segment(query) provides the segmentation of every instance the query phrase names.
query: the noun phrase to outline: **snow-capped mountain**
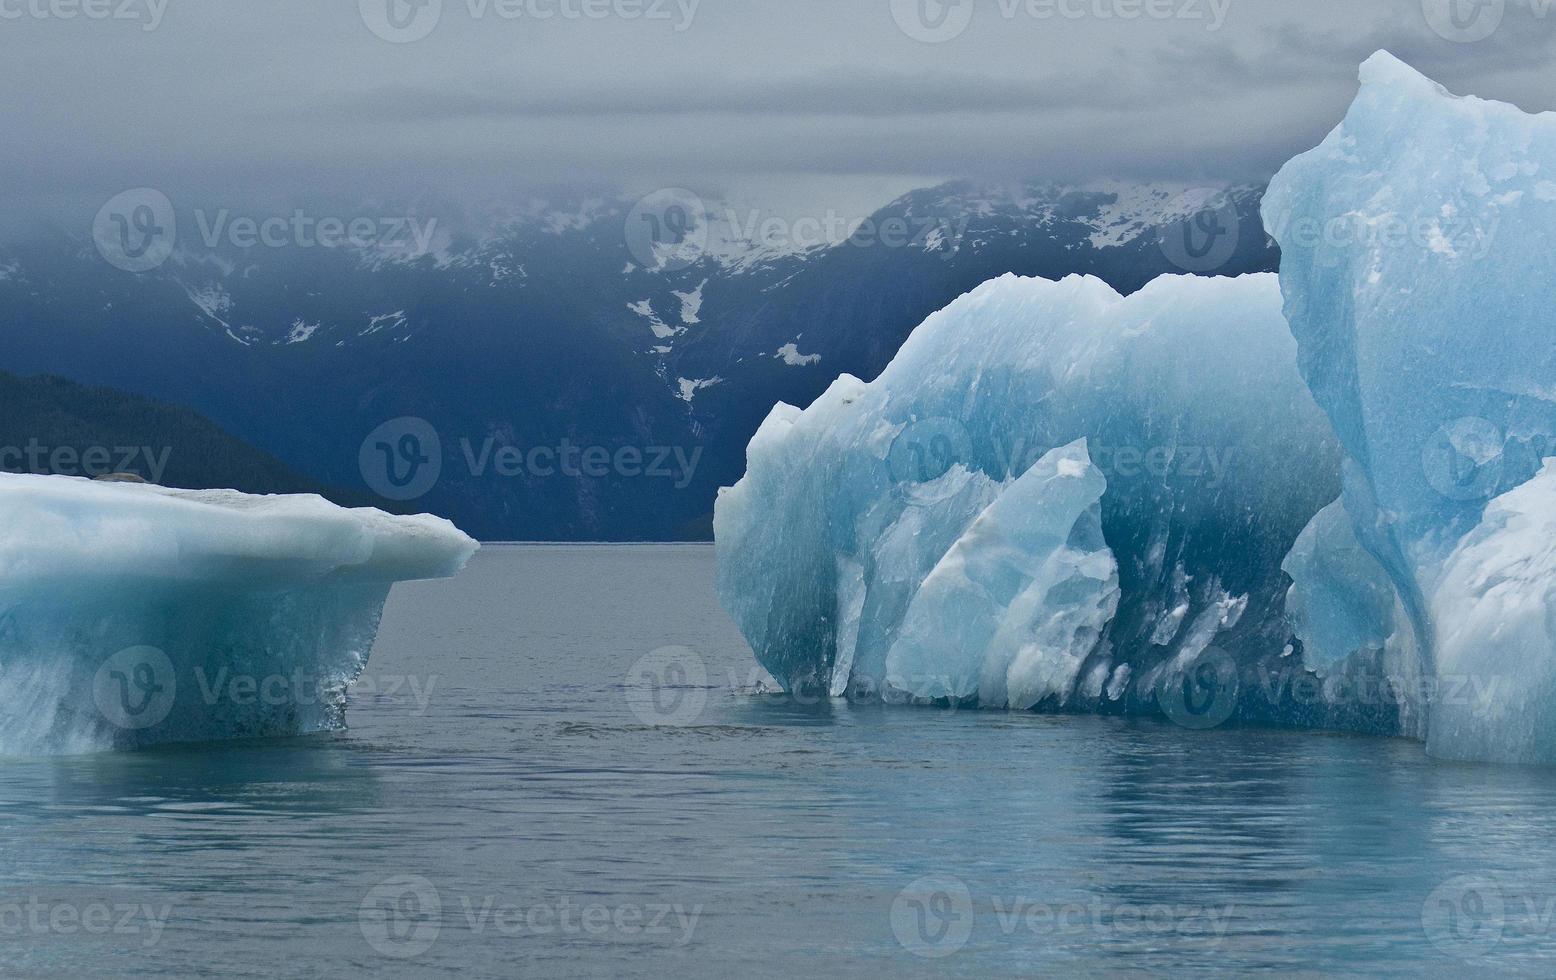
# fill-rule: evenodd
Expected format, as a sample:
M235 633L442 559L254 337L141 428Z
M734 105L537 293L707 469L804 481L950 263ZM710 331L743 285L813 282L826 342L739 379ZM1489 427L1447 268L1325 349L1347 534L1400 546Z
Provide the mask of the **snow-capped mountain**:
M437 437L440 472L417 502L487 539L658 539L706 536L715 491L742 473L745 443L776 400L805 405L841 373L873 378L921 319L984 280L1009 272L1050 277L1089 272L1128 292L1164 273L1236 274L1274 269L1278 256L1258 220L1259 186L1216 188L1129 184L986 186L957 182L910 193L863 220L832 214L781 217L672 190L639 199L595 199L557 206L536 202L437 224L421 213L390 238L340 247L207 247L198 234L182 234L162 265L136 274L113 267L86 236L61 234L0 251L0 368L23 374L49 372L189 405L321 483L359 487L373 483L365 437L394 419L424 420ZM579 466L545 466L546 455L570 447L579 451ZM584 467L581 453L592 448L609 465Z

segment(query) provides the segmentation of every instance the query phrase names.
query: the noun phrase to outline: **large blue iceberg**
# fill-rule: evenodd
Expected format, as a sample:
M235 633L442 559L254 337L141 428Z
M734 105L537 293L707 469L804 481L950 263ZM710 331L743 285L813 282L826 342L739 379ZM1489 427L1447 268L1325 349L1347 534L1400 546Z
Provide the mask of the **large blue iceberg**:
M716 516L719 593L768 672L786 688L825 688L829 693L972 702L989 707L1127 710L1153 707L1161 690L1190 674L1210 648L1245 650L1250 662L1274 665L1291 655L1282 562L1311 516L1339 493L1340 454L1328 425L1303 383L1273 274L1230 279L1163 277L1127 299L1096 278L994 280L927 320L873 384L844 376L805 412L780 404L750 443L746 478L720 496Z
M454 575L478 547L448 522L432 517L393 517L374 510L343 510L315 496L255 497L228 491L187 491L67 478L0 474L0 743L0 755L74 753L246 736L291 735L340 727L348 686L362 672L392 582Z
M1556 228L1556 116L1530 116L1511 106L1454 97L1385 53L1363 66L1361 95L1337 131L1281 171L1265 200L1265 220L1284 250L1281 277L1161 278L1127 299L1093 278L993 280L928 319L874 383L843 377L806 411L779 404L750 445L746 478L720 496L715 522L720 597L769 673L786 689L1016 709L1158 712L1197 727L1233 720L1359 729L1424 738L1435 755L1556 762L1556 460L1555 280L1539 268Z
M1316 519L1290 564L1305 650L1331 665L1359 651L1384 651L1411 694L1408 729L1441 756L1556 762L1556 605L1551 605L1550 504L1551 473L1540 470L1556 449L1556 283L1545 267L1556 227L1556 114L1531 115L1506 104L1456 97L1384 52L1363 65L1361 93L1342 124L1317 148L1291 161L1274 180L1264 203L1266 224L1282 247L1281 283L1303 373L1346 450L1344 496Z

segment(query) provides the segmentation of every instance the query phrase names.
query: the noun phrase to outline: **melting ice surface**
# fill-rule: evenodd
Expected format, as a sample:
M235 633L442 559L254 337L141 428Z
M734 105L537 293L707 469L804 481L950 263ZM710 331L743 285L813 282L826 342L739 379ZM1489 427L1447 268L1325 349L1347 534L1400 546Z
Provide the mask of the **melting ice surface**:
M1363 65L1361 93L1342 124L1319 147L1286 164L1265 197L1265 221L1283 249L1281 280L1303 372L1346 450L1344 497L1318 517L1291 565L1305 651L1317 663L1337 663L1357 651L1382 650L1399 673L1434 679L1437 695L1410 706L1408 728L1442 756L1556 762L1556 559L1552 553L1556 475L1542 459L1556 454L1556 283L1548 269L1556 222L1556 114L1529 115L1510 105L1454 96L1384 52ZM1444 696L1453 689L1475 690L1475 698Z
M228 491L188 491L62 478L0 474L0 732L0 752L7 754L82 752L166 742L303 733L341 726L346 688L365 665L392 582L455 575L477 548L476 543L445 521L431 517L393 517L374 510L344 510L314 496L255 497Z
M995 279L925 321L875 383L843 377L806 412L779 405L750 443L747 477L720 497L716 517L720 595L768 671L784 686L970 700L985 706L1135 709L1154 705L1160 686L1183 675L1214 643L1254 662L1278 662L1289 649L1281 563L1310 517L1339 492L1339 452L1299 374L1274 275L1229 279L1165 277L1126 299L1096 278Z
M886 684L928 698L978 698L980 702L1028 709L1050 696L1065 696L1116 610L1119 592L1116 560L1103 538L1099 502L1107 484L1082 440L1049 453L1006 488L978 516L924 580L908 607L886 661Z
M1265 220L1284 251L1278 298L1275 278L1160 279L1125 300L1094 279L992 281L927 320L875 383L844 377L805 412L780 404L750 444L747 476L718 501L719 594L768 670L785 687L820 686L843 695L863 683L900 698L966 701L998 707L1179 713L1197 693L1224 702L1209 723L1229 717L1416 735L1438 756L1556 763L1556 458L1556 282L1545 268L1556 228L1556 116L1450 94L1384 52L1363 66L1361 93L1339 129L1279 173L1265 200Z

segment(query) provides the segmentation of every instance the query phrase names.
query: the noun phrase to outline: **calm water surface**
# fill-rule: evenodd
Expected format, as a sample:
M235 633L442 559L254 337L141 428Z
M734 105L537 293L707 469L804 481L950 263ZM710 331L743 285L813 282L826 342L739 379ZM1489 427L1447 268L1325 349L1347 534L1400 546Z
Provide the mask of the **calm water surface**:
M1411 742L1249 730L1200 733L1144 722L800 703L751 693L751 655L712 598L712 550L704 547L488 547L460 580L398 587L366 680L351 702L349 732L283 741L0 764L0 967L20 976L243 974L333 977L367 969L384 976L921 976L1188 974L1553 975L1556 965L1556 772L1433 763Z

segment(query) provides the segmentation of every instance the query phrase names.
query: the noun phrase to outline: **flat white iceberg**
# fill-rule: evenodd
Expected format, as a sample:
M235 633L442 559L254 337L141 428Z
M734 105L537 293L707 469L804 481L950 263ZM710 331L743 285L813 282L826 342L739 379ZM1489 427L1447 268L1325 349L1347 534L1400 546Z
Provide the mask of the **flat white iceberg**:
M131 748L163 742L296 734L340 727L347 689L366 663L392 582L455 575L478 546L449 522L429 516L395 517L373 510L343 510L316 496L254 497L230 491L189 491L65 478L0 474L0 704L0 754L50 754Z

